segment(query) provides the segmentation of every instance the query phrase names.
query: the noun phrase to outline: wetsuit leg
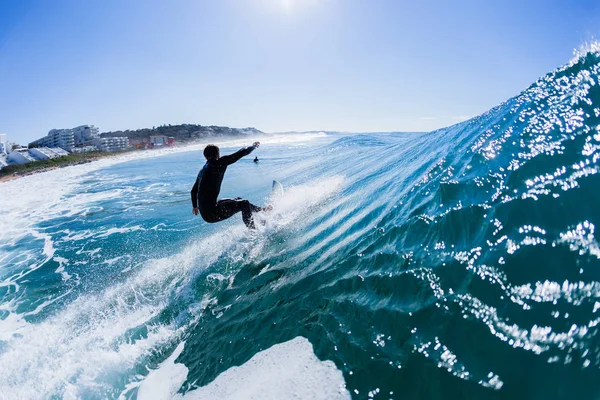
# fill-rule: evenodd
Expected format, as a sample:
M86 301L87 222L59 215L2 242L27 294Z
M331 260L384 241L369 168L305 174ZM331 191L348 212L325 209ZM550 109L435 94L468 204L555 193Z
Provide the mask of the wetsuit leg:
M242 211L242 217L243 221L248 228L255 228L252 213L262 211L263 209L248 202L250 201L239 198L233 199L225 199L219 200L212 214L209 222L215 222L224 220L229 218L238 212Z

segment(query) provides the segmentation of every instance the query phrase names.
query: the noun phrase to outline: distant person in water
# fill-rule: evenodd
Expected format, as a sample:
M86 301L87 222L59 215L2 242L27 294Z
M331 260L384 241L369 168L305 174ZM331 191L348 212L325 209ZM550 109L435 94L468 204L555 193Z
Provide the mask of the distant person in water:
M207 145L204 150L204 155L207 161L199 173L196 181L191 191L191 196L194 216L200 214L206 222L213 223L227 219L241 211L243 221L248 228L255 229L252 213L268 210L269 208L264 208L253 205L247 200L241 198L227 199L217 199L220 192L221 184L227 167L247 155L260 146L260 142L256 142L251 146L243 148L233 154L220 157L220 149L215 145Z
M256 163L260 162L259 161L258 157L255 157L255 159L253 161Z

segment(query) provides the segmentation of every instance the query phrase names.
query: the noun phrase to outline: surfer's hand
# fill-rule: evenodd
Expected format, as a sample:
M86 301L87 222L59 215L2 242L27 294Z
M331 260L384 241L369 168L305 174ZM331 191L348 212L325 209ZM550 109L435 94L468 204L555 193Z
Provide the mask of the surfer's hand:
M193 208L192 212L194 215L198 215L199 213L199 208L195 207L196 208Z
M260 142L256 141L258 142L254 142L253 145L256 149L257 148L260 146Z

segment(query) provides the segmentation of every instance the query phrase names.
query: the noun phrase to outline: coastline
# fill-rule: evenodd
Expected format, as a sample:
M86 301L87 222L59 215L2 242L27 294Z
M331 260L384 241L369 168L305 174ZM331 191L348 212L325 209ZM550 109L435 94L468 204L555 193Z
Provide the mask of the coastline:
M24 177L65 167L80 165L90 163L98 160L117 156L137 150L126 150L128 151L106 153L96 152L93 154L88 154L84 153L75 156L76 160L70 160L69 157L74 155L65 156L50 160L35 161L35 162L24 164L12 165L10 166L23 168L14 172L4 172L7 167L0 170L0 183L9 181Z
M79 165L95 161L97 160L90 160L85 162L71 163L60 165L53 166L49 167L44 167L24 172L17 172L10 174L0 176L0 183L9 181L27 176L49 171L64 167L71 166Z

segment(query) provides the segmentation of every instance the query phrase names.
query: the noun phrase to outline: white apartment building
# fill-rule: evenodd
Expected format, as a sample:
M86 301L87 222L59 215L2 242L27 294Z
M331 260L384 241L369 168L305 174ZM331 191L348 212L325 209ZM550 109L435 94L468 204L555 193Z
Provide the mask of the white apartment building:
M96 139L100 138L99 128L98 128L93 125L85 125L74 128L73 129L75 140L75 145L78 146L88 145L92 143Z
M72 129L53 129L49 131L48 135L35 141L30 143L28 147L59 147L65 150L70 151L75 145L75 135Z
M58 147L70 152L81 152L90 151L90 146L95 146L98 150L105 151L120 151L129 148L129 139L126 137L102 138L100 136L99 129L93 125L83 125L70 129L54 129L49 131L48 135L29 144L29 148L36 147L46 147L53 148Z
M9 152L8 149L7 135L5 134L0 133L0 153L2 153L6 154Z
M104 138L98 138L94 140L94 144L99 150L104 151L121 151L126 150L129 146L129 139L126 137L106 137Z
M0 153L0 170L8 165L8 162L6 154L2 153Z
M64 156L69 155L69 152L68 152L61 148L55 147L57 148L50 148L50 150L57 154L59 156Z
M54 149L46 147L41 147L37 148L29 149L29 154L33 157L38 160L45 160L60 157L64 155L68 155L69 153L59 148L54 148Z
M27 149L18 149L11 151L11 153L7 155L7 160L9 164L22 164L34 161L36 161L36 159L32 157L29 153Z
M98 148L96 146L92 145L85 145L87 146L82 146L73 148L71 152L73 153L77 153L77 154L95 151L98 151Z
M68 151L71 151L75 146L89 144L95 139L99 137L99 129L92 125L84 125L69 129L52 129L46 136L35 141L29 144L29 147L46 147L53 148L58 147Z

